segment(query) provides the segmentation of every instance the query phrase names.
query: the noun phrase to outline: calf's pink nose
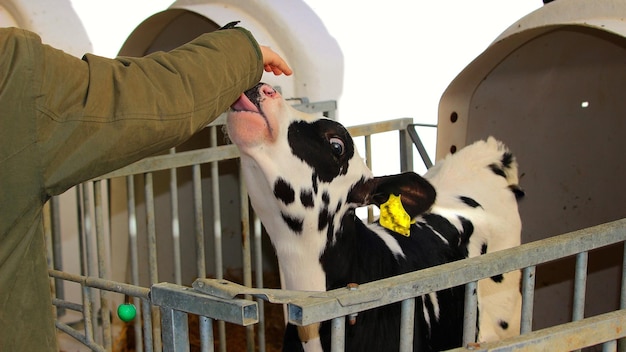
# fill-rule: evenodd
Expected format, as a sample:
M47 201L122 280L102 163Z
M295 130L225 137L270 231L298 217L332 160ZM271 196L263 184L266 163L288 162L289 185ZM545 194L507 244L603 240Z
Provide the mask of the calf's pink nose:
M268 97L273 97L277 95L277 92L271 86L267 85L266 85L262 87L262 93Z

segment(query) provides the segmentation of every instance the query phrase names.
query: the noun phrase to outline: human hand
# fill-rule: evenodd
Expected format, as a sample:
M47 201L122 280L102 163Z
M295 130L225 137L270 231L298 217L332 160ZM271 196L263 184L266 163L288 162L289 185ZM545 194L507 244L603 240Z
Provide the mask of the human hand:
M261 52L263 57L264 70L267 72L272 72L276 75L284 74L288 76L292 74L292 70L280 55L279 55L270 48L269 47L260 45Z

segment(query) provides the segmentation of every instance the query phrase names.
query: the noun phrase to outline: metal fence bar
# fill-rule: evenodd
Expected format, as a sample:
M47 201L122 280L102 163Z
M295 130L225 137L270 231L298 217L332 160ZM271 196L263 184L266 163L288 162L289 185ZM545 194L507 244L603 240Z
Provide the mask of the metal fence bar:
M98 352L105 352L106 350L101 346L94 342L90 339L81 334L76 330L72 328L68 325L57 320L55 322L56 328L60 330L69 335L93 351Z
M425 167L429 170L433 165L433 164L415 128L416 126L425 127L429 127L436 128L436 125L428 124L411 124L407 127L407 131L417 150L421 157Z
M179 168L196 164L206 164L215 161L233 159L239 157L239 152L236 146L232 145L223 145L211 149L210 153L205 149L181 152L171 155L168 154L155 156L138 161L128 166L96 178L93 180L102 179L106 179L144 173L152 172L174 168Z
M94 180L99 180L145 173L174 168L179 168L196 164L206 164L215 161L234 159L239 157L239 151L235 145L221 145L211 149L209 154L206 149L180 152L173 155L165 154L143 159L125 167L93 179ZM410 118L401 118L381 122L364 124L346 127L353 137L363 136L406 129L407 126L414 121ZM220 124L224 124L225 118L220 118L210 125Z
M156 235L156 224L154 198L153 178L153 174L150 172L144 175L145 182L144 187L146 211L147 230L148 240L148 255L150 283L154 284L158 282L157 240ZM152 319L152 338L155 351L162 351L160 317L160 312L157 306L151 307Z
M63 270L62 255L62 247L60 223L60 211L59 197L55 196L50 199L49 204L50 210L49 214L50 218L50 236L52 252L52 268L59 270ZM54 284L55 296L59 298L64 298L65 294L64 290L64 286L61 281L55 281ZM64 314L63 308L57 311L58 317Z
M242 178L240 178L240 191L241 213L241 222L242 255L243 277L243 286L252 287L252 283L251 266L252 262L251 257L251 244L250 221L250 213L247 188ZM249 325L246 329L247 352L254 352L254 327ZM241 166L239 162L239 166L240 176L242 173ZM245 299L251 299L252 297L246 294Z
M106 235L104 227L104 214L102 194L102 181L98 180L93 183L94 201L95 227L97 254L98 277L104 279L108 279L107 260L106 241L105 237ZM109 303L106 290L100 290L100 319L102 323L102 335L103 347L108 351L112 351L112 336Z
M223 299L201 293L191 288L168 283L160 283L152 286L151 291L151 298L154 305L173 309L231 323L242 326L248 326L258 323L258 311L256 302L244 299Z
M253 227L255 263L255 268L256 288L264 288L263 273L263 263L262 240L262 223L258 217L254 216ZM266 348L265 327L266 329L265 318L265 303L263 299L257 298L256 300L258 305L259 313L258 336L257 336L259 352L265 352Z
M78 233L83 240L84 247L80 247L81 255L81 261L85 262L86 273L80 272L88 276L98 277L97 269L94 265L91 254L96 253L92 233L92 219L89 213L90 206L89 187L93 182L81 184L80 190L82 195L80 205L82 213L79 213L84 220L83 225L83 229ZM86 334L89 341L95 341L95 331L94 329L97 325L97 316L92 314L93 308L96 304L95 295L91 288L87 287L83 289L83 295L85 308L84 315Z
M623 254L622 269L621 286L620 305L620 309L626 309L626 241L623 246L623 250L624 256ZM619 339L618 342L618 347L619 351L626 351L626 339Z
M587 274L588 258L588 254L586 251L577 254L576 257L575 273L574 284L574 289L573 310L572 321L580 320L584 318L585 298L586 282Z
M463 335L462 342L464 346L470 343L475 342L476 338L477 306L478 306L477 297L477 281L472 281L465 284L464 312L463 331Z
M619 310L576 321L554 326L504 340L490 343L483 343L473 348L474 350L485 351L514 351L518 350L531 351L554 351L558 345L558 351L569 351L581 348L593 346L609 341L626 336L626 329L622 328L626 325L626 310ZM468 348L456 348L448 352L455 352L468 351Z
M170 168L170 181L169 186L171 210L171 218L173 249L173 258L175 283L182 284L181 254L180 243L180 225L179 221L178 196L177 168ZM170 156L176 154L175 148L171 148L169 151Z
M88 288L95 288L128 295L145 299L149 299L150 290L149 288L141 287L133 285L95 277L72 274L66 272L55 270L49 270L49 276L67 281L75 282L81 284L81 286Z
M535 278L536 266L529 266L522 269L522 304L521 315L520 330L521 334L526 334L532 330L534 299Z
M612 341L605 342L602 346L602 352L613 352L617 351L617 342L616 340L612 340Z
M201 168L199 164L192 165L193 194L194 214L196 246L196 268L198 277L207 277L206 268L205 245L204 222L203 216L202 193Z
M188 317L187 313L172 309L171 308L161 307L161 312L163 331L162 330L163 338L163 343L168 352L190 352L188 323L187 321Z
M338 316L340 317L333 318L331 324L331 352L341 352L345 351L345 316Z
M138 252L138 243L137 222L135 200L135 193L134 176L126 176L127 206L129 245L130 259L131 283L136 286L139 286ZM133 326L136 338L136 347L138 351L142 351L144 343L144 336L142 332L142 328L141 319L134 319ZM143 307L139 298L133 296L133 302L138 311L138 315L142 316Z
M222 220L220 206L219 166L218 160L211 163L212 204L213 220L214 249L215 277L222 280L224 271L223 266L222 228ZM210 139L211 147L217 147L217 134L215 126L210 126Z
M405 128L398 131L399 136L400 152L400 166L401 172L414 171L413 158L413 145L410 138L407 128Z
M81 288L82 292L83 304L83 313L84 331L85 339L90 343L94 342L94 326L95 318L92 313L93 311L92 296L93 296L91 287L83 286Z
M221 221L220 200L219 173L218 164L219 160L210 161L211 173L213 226L214 256L215 274L216 278L223 278L224 271L223 266L222 226ZM219 348L221 352L226 352L226 329L224 321L218 321L218 334L220 343ZM217 148L217 139L216 126L210 126L210 145L212 149ZM199 186L195 189L199 190L201 186L200 165L194 165L194 185ZM203 266L205 265L204 232L202 229L202 244L201 255L199 255L198 262L202 259ZM196 196L197 202L201 202L202 192L197 190ZM198 277L206 277L206 268L203 267L202 272L199 271ZM196 213L202 219L202 209L201 204Z
M413 346L415 337L414 335L415 313L416 302L415 298L402 301L401 306L400 336L400 345L399 352L408 352L413 351Z
M205 316L200 316L199 318L200 332L201 352L213 352L214 350L213 322L213 320Z
M154 341L152 333L153 332L152 323L152 309L150 300L146 299L142 299L141 301L143 325L144 347L146 352L150 352L155 351L160 352L160 350L156 350Z
M54 269L54 246L52 223L51 219L52 215L51 202L45 202L42 212L43 222L44 237L46 253L47 265L48 269ZM58 297L57 292L56 286L57 286L55 278L50 278L50 288L51 296L53 301ZM56 318L60 316L59 311L57 306L53 305L53 314ZM62 286L62 283L59 284Z
M68 309L79 312L83 313L83 306L77 303L69 302L61 299L55 298L53 298L52 301L54 307L59 308L63 308Z
M365 157L364 155L366 165L371 171L372 167L373 159L372 146L371 135L365 135L364 137L365 153ZM367 206L367 222L371 224L374 220L374 216L373 207L374 206L371 205Z

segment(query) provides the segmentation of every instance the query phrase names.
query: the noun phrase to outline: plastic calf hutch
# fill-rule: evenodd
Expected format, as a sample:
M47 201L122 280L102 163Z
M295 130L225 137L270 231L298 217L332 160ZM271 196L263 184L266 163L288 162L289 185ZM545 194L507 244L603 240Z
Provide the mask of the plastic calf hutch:
M504 141L513 151L520 163L521 182L527 195L520 205L523 227L523 242L528 242L626 217L626 184L622 181L626 176L623 152L626 138L626 100L623 93L626 87L626 21L626 4L622 1L561 1L557 0L524 17L505 31L452 81L440 100L438 121L437 158L476 139L492 135ZM537 277L534 328L540 328L566 322L572 318L572 278L568 273L577 265L572 258L541 266L537 271ZM620 279L622 272L622 246L613 246L589 254L587 290L583 312L588 316L610 311L620 306Z

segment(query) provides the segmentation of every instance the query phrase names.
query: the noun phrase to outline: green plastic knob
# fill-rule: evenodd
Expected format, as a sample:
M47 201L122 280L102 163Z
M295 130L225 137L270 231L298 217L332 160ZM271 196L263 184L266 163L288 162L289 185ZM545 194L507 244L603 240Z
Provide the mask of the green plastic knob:
M134 304L126 303L118 306L117 312L118 316L121 320L125 322L129 322L133 320L136 316L136 308Z

